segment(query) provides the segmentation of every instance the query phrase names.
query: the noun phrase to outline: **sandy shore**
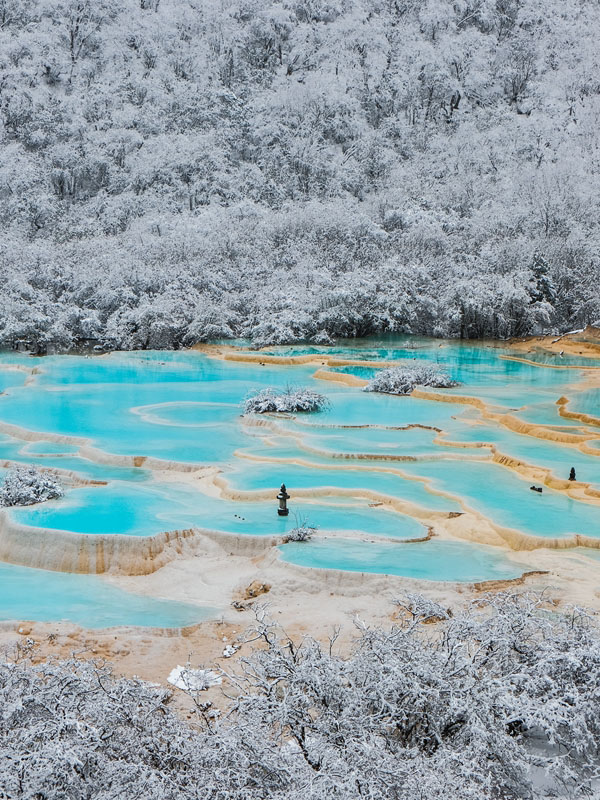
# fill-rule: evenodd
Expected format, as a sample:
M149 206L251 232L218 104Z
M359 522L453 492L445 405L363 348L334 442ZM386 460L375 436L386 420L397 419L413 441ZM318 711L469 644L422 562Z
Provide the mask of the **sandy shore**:
M560 355L560 353L598 359L600 355L600 329L592 326L587 326L585 329L566 333L559 336L554 335L534 336L513 339L508 342L509 346L517 352L530 353L543 349Z

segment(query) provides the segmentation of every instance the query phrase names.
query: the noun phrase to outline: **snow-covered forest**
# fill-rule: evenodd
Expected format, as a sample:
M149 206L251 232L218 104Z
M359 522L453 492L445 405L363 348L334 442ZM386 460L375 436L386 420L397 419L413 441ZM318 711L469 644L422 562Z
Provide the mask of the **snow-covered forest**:
M0 0L0 163L1 275L0 345L27 344L40 351L92 342L120 348L172 347L216 337L249 336L258 344L397 331L456 336L502 336L583 325L600 319L598 132L600 121L600 6L591 0L128 0Z
M450 617L445 609L419 596L404 599L397 624L389 631L360 625L353 656L342 659L334 634L328 647L309 639L293 642L258 610L256 628L248 634L244 648L260 645L227 673L226 704L220 713L198 692L192 722L182 721L170 703L170 693L155 685L112 677L104 665L72 660L65 663L0 662L0 796L10 798L68 798L72 800L134 798L149 800L410 800L446 797L455 800L522 800L597 797L600 720L598 697L600 646L596 624L581 611L564 609L560 615L542 598L499 594L484 611L475 607ZM33 641L23 644L20 654L36 656Z

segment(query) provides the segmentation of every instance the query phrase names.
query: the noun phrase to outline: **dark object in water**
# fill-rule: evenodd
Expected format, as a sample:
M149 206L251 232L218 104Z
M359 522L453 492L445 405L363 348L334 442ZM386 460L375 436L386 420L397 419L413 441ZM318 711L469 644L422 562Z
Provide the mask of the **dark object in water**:
M576 481L576 474L575 469L573 466L570 471L569 480L570 481Z
M280 491L276 498L279 500L278 516L286 516L289 514L289 510L287 507L287 500L289 499L290 495L287 493L285 484L282 482Z
M544 492L542 487L537 487L533 485L531 487L530 485L530 490L540 493Z

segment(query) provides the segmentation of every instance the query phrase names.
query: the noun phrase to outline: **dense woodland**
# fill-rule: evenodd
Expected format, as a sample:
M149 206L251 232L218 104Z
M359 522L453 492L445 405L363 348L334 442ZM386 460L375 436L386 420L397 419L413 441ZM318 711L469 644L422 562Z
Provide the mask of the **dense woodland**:
M0 344L28 346L38 351L95 343L111 348L176 347L211 338L245 336L260 344L396 331L468 337L513 335L578 327L600 320L599 154L600 96L600 5L592 0L107 0L0 0L0 281Z
M445 610L419 596L402 599L397 624L390 630L372 629L360 624L352 657L342 659L334 636L325 648L312 639L293 642L258 610L256 627L247 634L243 661L226 678L224 704L219 714L199 691L191 722L183 721L170 705L170 693L155 685L112 677L103 665L86 662L31 664L17 656L36 656L35 642L26 640L0 664L0 798L123 800L358 800L532 800L598 797L600 716L599 710L600 642L594 621L580 611L563 609L561 615L541 598L506 594L484 600L485 610L474 607L451 618Z

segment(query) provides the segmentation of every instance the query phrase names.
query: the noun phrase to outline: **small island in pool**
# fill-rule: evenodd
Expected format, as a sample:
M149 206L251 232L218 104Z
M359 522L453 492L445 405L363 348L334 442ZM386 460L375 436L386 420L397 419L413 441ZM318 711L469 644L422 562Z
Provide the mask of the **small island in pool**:
M283 390L276 390L270 387L256 391L246 398L243 405L245 413L307 413L320 411L326 408L328 401L325 396L311 389L287 387Z
M442 370L437 366L420 364L415 366L396 366L377 372L364 388L364 391L403 395L409 395L417 386L437 388L450 388L458 385L457 381L453 380L450 375Z

